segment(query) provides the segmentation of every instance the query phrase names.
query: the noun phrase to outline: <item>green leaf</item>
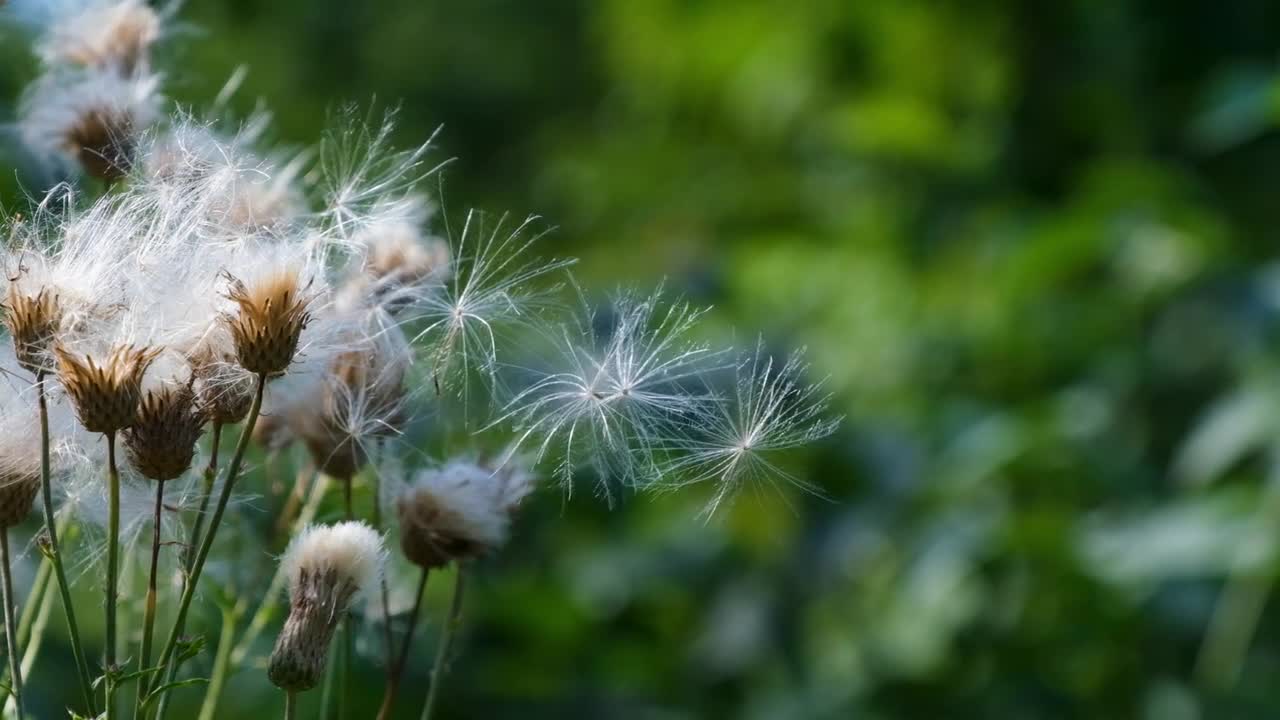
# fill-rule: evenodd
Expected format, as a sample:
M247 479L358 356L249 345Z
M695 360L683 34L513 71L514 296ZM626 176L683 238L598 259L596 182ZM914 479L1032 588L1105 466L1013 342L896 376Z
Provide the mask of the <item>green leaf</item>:
M210 682L208 678L192 678L186 680L176 681L164 684L156 688L143 702L142 707L146 708L154 701L158 699L170 690L193 685Z

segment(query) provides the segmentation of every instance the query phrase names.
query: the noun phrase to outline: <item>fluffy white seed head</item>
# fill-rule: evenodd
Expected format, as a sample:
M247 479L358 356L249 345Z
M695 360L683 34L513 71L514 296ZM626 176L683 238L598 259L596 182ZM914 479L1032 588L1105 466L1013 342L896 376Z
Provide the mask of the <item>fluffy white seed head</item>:
M438 468L424 469L413 475L408 486L399 495L396 508L400 523L402 549L411 562L426 568L441 566L453 560L466 559L493 552L507 542L512 514L534 488L534 478L517 459L511 458L496 468L469 459L455 459Z
M377 579L381 571L385 552L381 536L366 523L359 521L349 521L328 525L311 525L299 532L290 543L281 561L288 579L291 594L296 593L304 574L323 578L331 573L337 582L348 583L358 592L368 589Z
M110 67L127 74L147 65L150 48L162 33L162 18L142 0L89 0L77 8L65 7L71 3L61 3L65 6L52 21L38 48L39 55L48 65L71 65L87 67Z

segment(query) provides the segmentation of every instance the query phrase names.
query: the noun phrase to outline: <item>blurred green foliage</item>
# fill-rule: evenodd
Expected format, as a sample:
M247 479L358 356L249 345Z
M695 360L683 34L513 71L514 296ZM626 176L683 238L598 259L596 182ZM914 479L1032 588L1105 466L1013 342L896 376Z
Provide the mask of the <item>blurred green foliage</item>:
M346 101L402 105L400 137L415 143L443 123L444 208L541 213L559 228L546 239L547 252L577 256L588 292L660 282L715 307L716 332L748 343L758 330L777 348L805 345L847 419L837 437L787 462L831 499L763 489L705 525L696 518L700 492L627 500L613 511L587 497L543 492L520 521L512 548L479 568L443 705L448 717L750 718L1143 718L1274 717L1274 675L1280 664L1280 614L1270 600L1280 526L1280 385L1274 372L1280 269L1273 261L1280 178L1280 6L1270 2L811 0L389 0L380 2L188 0L163 61L172 98L200 108L239 64L249 68L238 110L265 101L284 144L314 143L328 111ZM280 698L252 669L232 680L225 717L272 717ZM33 72L25 47L12 31L0 43L0 104L16 97ZM426 679L430 642L421 641L403 717ZM433 619L444 609L446 581L430 587ZM17 203L16 175L0 178L6 205ZM366 701L375 704L381 682L370 665Z

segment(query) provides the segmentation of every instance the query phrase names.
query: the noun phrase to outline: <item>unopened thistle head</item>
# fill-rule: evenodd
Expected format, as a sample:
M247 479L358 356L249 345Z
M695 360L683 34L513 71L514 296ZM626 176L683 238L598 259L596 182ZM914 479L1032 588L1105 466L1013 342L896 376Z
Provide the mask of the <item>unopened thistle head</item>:
M62 312L57 295L45 287L32 294L23 292L17 285L11 282L4 308L5 313L3 323L11 335L18 364L33 375L54 370L53 347L62 319Z
M56 349L59 380L71 399L82 426L88 431L98 433L111 433L133 425L142 393L141 384L143 375L158 354L158 350L121 344L111 351L104 364L98 365L90 355L80 358L60 348Z
M161 21L157 13L140 0L111 0L107 2L93 2L76 14L55 21L40 49L43 59L49 64L69 64L87 67L113 67L127 74L145 65L150 47L160 37Z
M334 630L355 594L371 585L380 574L384 553L382 538L364 522L351 521L328 526L309 526L292 540L281 562L289 582L290 612L269 661L268 674L273 685L291 691L304 691L316 686L323 674L325 661Z
M495 551L507 541L512 513L533 488L533 477L512 459L497 468L466 460L454 460L439 468L419 471L396 502L400 525L402 550L410 561L423 568L441 567L455 560L466 560Z
M301 334L311 319L307 308L311 299L300 285L299 273L285 268L264 277L249 285L231 276L227 297L237 305L237 312L224 314L224 320L231 334L239 364L245 369L255 374L272 376L283 373L294 359Z
M124 433L124 441L131 463L144 477L161 482L177 478L189 468L194 457L196 444L203 430L207 415L196 403L195 393L189 385L164 385L160 389L147 391L138 408L136 420Z

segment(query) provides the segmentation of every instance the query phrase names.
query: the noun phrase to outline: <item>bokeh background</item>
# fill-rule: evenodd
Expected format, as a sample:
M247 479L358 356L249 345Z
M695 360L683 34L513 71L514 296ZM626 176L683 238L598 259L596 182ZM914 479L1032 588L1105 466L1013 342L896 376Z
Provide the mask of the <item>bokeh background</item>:
M364 4L334 0L187 0L161 59L170 98L201 108L240 64L250 70L233 107L247 114L260 98L275 114L274 137L297 148L316 142L329 111L345 102L402 106L398 138L414 144L439 127L445 213L456 219L470 207L548 218L544 253L582 258L577 273L588 293L660 283L714 309L709 321L721 332L781 349L803 346L845 420L836 436L785 462L830 497L767 489L746 494L707 524L696 516L707 495L699 490L606 503L543 491L520 518L511 548L477 568L441 715L460 718L1153 718L1275 717L1280 656L1280 609L1272 599L1280 524L1280 269L1273 250L1280 217L1280 6L1270 2L931 0L383 0ZM0 119L7 121L35 68L24 40L9 28L0 39ZM279 700L259 670L236 676L222 706L225 717L275 717ZM402 717L414 717L438 623L429 626L414 658ZM0 200L17 207L20 162L0 149ZM29 682L52 697L70 665L43 664ZM371 667L362 691L375 708L381 680ZM447 600L446 580L429 589L435 618Z

